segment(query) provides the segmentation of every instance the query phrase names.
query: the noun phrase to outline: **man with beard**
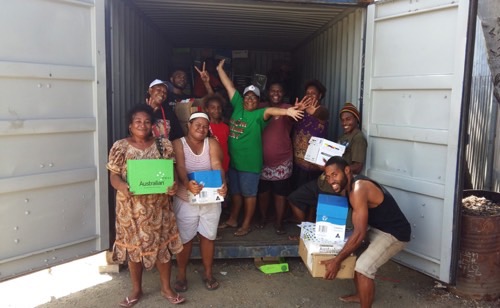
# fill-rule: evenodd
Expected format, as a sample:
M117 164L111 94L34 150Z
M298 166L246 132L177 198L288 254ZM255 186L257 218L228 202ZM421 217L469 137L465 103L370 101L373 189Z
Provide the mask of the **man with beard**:
M201 98L196 99L195 96L184 93L188 83L188 76L185 70L179 69L175 69L172 73L170 79L168 97L169 95L168 105L175 113L178 119L184 135L187 133L187 125L189 118L193 112L203 112L203 99ZM199 77L209 95L213 95L214 93L210 83L210 76L207 70L205 69L206 65L203 63L202 69L195 68L199 74Z
M359 248L365 238L369 241L369 245L361 254L356 261L354 282L356 289L355 294L340 297L341 301L360 303L360 307L371 307L374 299L374 279L378 268L403 249L410 240L411 228L409 223L391 194L381 185L365 176L360 175L354 176L347 161L337 156L329 159L325 166L325 179L332 189L334 193L346 196L352 209L352 219L354 230L342 249L335 258L320 262L326 267L325 279L334 279L339 271L342 262Z

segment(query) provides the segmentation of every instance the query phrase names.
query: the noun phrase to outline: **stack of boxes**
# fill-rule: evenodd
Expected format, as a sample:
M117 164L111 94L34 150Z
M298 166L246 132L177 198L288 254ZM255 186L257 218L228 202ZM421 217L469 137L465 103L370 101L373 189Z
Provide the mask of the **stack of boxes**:
M348 203L346 197L331 195L320 194L318 200L316 224L307 223L303 223L301 232L299 248L299 254L313 277L324 277L326 270L325 266L319 263L322 261L334 258L342 248L346 240L345 234L348 211ZM341 263L341 268L338 273L336 278L347 279L354 277L354 268L356 260L356 256L350 256Z

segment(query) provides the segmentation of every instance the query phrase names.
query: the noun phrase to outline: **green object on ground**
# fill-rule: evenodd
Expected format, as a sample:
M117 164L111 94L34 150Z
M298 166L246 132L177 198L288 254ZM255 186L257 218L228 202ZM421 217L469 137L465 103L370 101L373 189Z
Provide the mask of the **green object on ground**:
M255 264L260 271L266 274L273 274L277 273L288 272L289 270L288 263L286 263L284 257L261 257L259 258L255 258L254 261Z

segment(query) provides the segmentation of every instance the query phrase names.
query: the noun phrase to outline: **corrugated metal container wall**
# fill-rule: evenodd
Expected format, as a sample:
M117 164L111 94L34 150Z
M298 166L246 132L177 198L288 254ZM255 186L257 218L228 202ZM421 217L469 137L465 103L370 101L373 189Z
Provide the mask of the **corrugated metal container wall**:
M271 68L277 63L282 62L291 61L291 53L287 52L267 51L249 51L249 58L251 62L254 69L254 73L266 75Z
M140 13L138 9L128 2L119 0L111 0L109 10L110 20L106 21L110 24L111 32L110 44L111 62L111 83L112 97L111 102L112 124L112 141L123 138L128 134L127 125L127 113L130 107L140 102L144 102L145 96L149 83L156 78L164 80L168 78L168 67L171 55L171 49L162 32Z
M317 79L323 83L327 89L323 104L328 107L330 114L329 139L336 140L340 133L340 124L338 120L338 114L344 102L351 102L360 109L361 101L360 89L362 89L361 80L363 44L365 17L365 9L355 9L321 31L311 40L296 50L294 54L294 60L297 65L297 73L301 78L296 85L296 89L301 89L301 96L304 92L302 88L306 80Z
M466 150L466 160L471 175L472 189L489 190L492 188L492 176L494 157L495 130L497 130L496 123L497 112L498 106L493 95L493 84L491 72L488 64L487 53L483 31L479 19L477 24L472 82L471 89L471 103L469 109L469 125L468 129L469 141Z

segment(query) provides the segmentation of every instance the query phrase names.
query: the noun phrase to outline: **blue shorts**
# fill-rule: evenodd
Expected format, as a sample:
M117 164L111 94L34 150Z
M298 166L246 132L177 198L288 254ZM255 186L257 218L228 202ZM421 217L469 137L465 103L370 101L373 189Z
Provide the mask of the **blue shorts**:
M229 190L231 194L240 194L244 197L253 197L257 196L259 180L260 178L260 173L246 172L235 170L234 168L230 168L228 172L229 184Z

